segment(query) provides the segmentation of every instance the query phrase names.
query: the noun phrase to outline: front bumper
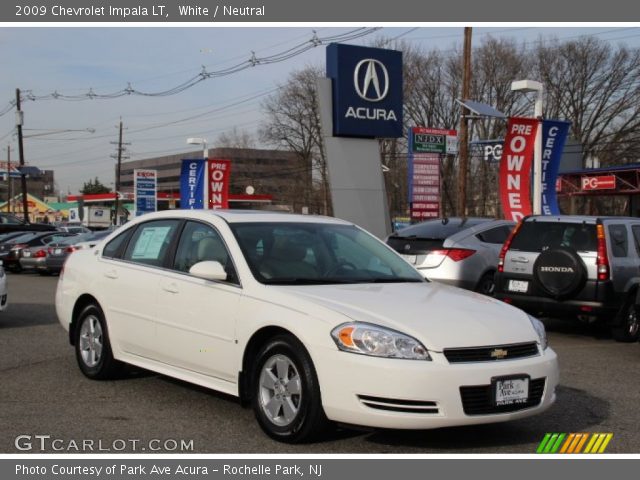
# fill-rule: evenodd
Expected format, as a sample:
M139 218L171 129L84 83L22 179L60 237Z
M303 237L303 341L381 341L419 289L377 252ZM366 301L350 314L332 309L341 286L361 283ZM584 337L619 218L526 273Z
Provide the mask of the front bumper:
M520 359L488 362L450 364L442 353L431 353L433 361L424 361L376 358L351 353L325 350L314 361L320 382L323 406L328 419L349 424L380 428L423 429L500 422L526 417L542 412L552 405L556 397L555 390L559 380L557 356L549 347L542 355ZM460 387L490 387L492 378L525 375L543 385L539 403L516 411L500 413L470 414L465 412Z

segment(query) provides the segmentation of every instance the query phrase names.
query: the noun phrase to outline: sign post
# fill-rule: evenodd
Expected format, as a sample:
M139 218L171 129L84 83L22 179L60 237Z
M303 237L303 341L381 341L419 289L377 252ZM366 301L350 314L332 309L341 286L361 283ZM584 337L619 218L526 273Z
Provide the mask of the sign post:
M136 217L147 213L157 211L157 170L134 169L134 195L135 215ZM115 211L116 219L118 225L118 212ZM120 195L118 191L116 195Z

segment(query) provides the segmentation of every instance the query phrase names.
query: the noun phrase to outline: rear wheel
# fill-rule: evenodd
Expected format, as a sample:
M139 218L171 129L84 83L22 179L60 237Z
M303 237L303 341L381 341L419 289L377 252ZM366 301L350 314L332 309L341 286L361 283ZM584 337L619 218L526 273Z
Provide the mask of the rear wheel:
M489 296L493 296L495 292L495 276L494 272L486 272L480 279L475 289L476 292Z
M640 338L640 320L638 317L638 307L635 300L636 294L630 294L618 315L617 324L612 329L612 335L615 340L619 342L637 342Z
M259 352L255 368L252 374L253 408L258 422L267 435L279 441L290 443L308 442L316 439L324 433L329 423L323 411L318 380L310 357L300 342L290 335L280 335L269 340Z
M121 372L121 363L113 358L103 313L98 306L90 304L79 315L75 333L75 345L76 357L79 367L85 376L92 379L102 380L116 377Z

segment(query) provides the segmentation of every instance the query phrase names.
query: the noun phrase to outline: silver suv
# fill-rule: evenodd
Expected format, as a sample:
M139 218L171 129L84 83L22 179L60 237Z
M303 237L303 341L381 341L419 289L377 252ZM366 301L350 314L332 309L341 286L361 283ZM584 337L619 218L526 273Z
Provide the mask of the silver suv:
M536 315L557 316L576 315L585 321L601 320L611 325L613 336L619 342L636 342L640 336L640 324L638 320L637 310L640 299L640 218L572 216L529 216L520 222L502 247L496 277L496 297Z

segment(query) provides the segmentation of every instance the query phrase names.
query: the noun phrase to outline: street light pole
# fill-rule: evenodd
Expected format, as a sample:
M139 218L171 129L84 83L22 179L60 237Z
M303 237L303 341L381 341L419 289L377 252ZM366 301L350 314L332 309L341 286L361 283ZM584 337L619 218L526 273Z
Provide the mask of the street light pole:
M536 98L534 108L534 116L538 122L538 126L535 139L534 148L533 171L533 203L532 207L534 216L542 214L542 128L543 98L544 88L541 82L530 80L521 80L512 82L511 87L511 91L536 92Z

